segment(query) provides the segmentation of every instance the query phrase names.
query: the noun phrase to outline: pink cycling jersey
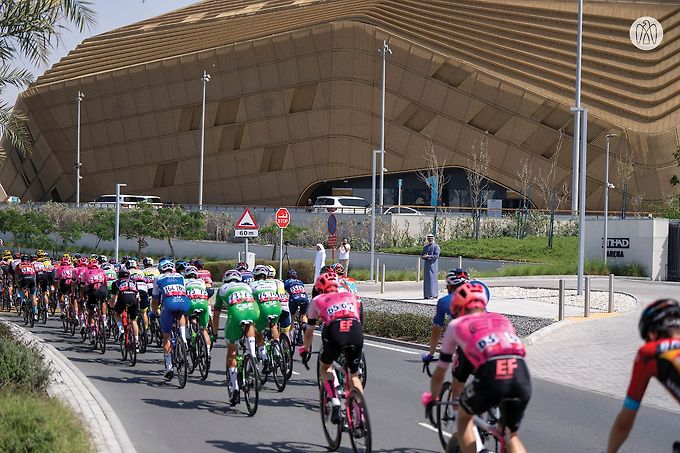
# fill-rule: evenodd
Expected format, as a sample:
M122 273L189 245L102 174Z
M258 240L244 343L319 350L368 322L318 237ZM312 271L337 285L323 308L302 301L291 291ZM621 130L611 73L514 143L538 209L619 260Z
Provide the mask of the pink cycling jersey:
M56 274L55 279L60 281L63 280L69 282L74 278L74 268L69 265L65 266L58 266L56 269Z
M321 319L327 325L336 320L345 318L359 319L360 307L360 302L354 294L347 292L345 293L334 293L322 294L313 298L308 310L308 315L309 319Z
M106 273L101 269L98 268L94 269L89 269L83 274L85 275L84 280L85 284L89 286L90 285L99 286L106 283Z
M460 317L450 322L447 328L442 342L441 353L451 355L455 352L458 345L475 370L492 358L500 356L525 356L525 347L521 340L516 334L515 328L505 316L495 313L484 313L479 315L473 314ZM449 362L440 360L437 365L442 368L448 368Z
M82 284L84 284L84 277L87 270L88 270L86 266L79 266L74 269L74 279L77 283Z

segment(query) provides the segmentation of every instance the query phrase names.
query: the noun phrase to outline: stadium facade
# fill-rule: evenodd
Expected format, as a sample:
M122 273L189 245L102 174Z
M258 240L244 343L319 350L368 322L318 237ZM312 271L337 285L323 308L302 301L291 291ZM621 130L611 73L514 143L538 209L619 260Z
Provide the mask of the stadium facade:
M0 182L8 194L35 201L75 199L76 102L78 90L86 94L82 104L82 201L113 192L116 182L126 183L128 192L158 196L175 203L197 203L198 194L202 77L204 69L212 76L207 88L204 203L212 204L301 205L320 188L364 183L371 172L371 154L380 144L381 55L377 52L385 39L393 51L387 61L386 102L386 167L390 174L408 174L422 168L428 143L451 168L468 168L471 154L484 142L490 156L488 176L499 189L521 190L517 175L523 161L529 160L533 177L546 173L556 158L558 183L571 181L576 25L576 1L478 0L210 0L87 39L45 73L16 102L27 115L34 144L33 155L25 158L5 142L8 155L0 171ZM617 133L611 144L611 179L618 187L610 193L614 209L622 203L619 175L629 170L628 192L658 201L671 191L668 181L676 168L671 157L678 143L680 72L680 6L675 2L587 1L585 6L582 103L589 108L587 208L602 210L605 135ZM639 16L657 17L666 31L661 45L648 53L635 49L629 37L630 26Z

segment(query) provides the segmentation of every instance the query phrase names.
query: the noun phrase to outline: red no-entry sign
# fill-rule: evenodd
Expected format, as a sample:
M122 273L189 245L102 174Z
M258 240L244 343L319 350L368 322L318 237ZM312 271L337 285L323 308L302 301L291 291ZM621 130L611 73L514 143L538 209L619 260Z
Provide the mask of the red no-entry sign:
M276 213L275 218L277 224L279 228L286 228L290 223L290 213L287 208L279 208Z

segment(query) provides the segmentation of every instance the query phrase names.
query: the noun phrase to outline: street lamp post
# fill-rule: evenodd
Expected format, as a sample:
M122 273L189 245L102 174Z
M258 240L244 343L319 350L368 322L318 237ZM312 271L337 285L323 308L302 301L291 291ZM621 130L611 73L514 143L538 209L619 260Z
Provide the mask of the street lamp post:
M80 207L80 178L81 180L80 172L81 166L80 155L81 133L81 102L84 98L84 93L78 90L77 99L77 152L75 168L76 168L76 203L77 207Z
M605 173L605 187L604 210L604 217L603 248L603 260L606 267L607 261L607 249L608 227L608 192L610 188L614 188L614 186L609 183L609 159L610 143L610 139L618 135L611 133L606 135L606 150Z
M380 164L380 188L379 197L380 213L382 214L384 207L384 178L385 156L385 115L386 93L386 66L387 54L393 54L386 40L383 40L383 47L378 51L382 53L382 80L381 123L381 140L380 151L381 155Z
M578 5L577 40L576 68L575 85L575 101L574 118L573 152L572 165L572 215L577 213L580 198L579 195L579 148L580 136L585 132L580 130L581 121L581 85L582 51L583 8L583 0L579 0Z
M380 150L373 150L372 155L372 180L371 213L370 245L370 280L374 282L375 270L375 222L376 200L376 162L377 160L376 155L382 151Z
M205 70L201 78L203 85L202 108L201 136L200 153L199 187L199 209L203 210L203 191L204 169L205 136L205 123L206 101L206 84L210 81L211 77Z
M579 237L577 281L577 295L583 294L584 276L585 248L585 223L586 183L587 145L587 125L588 109L583 107L572 107L572 111L578 112L581 122L580 126L581 132L579 144L580 151L579 162L580 166L579 173L580 180L578 209L579 225Z
M118 183L116 186L116 195L115 218L115 256L116 262L118 262L119 256L119 240L120 218L120 200L121 196L120 192L122 187L126 187L126 184Z

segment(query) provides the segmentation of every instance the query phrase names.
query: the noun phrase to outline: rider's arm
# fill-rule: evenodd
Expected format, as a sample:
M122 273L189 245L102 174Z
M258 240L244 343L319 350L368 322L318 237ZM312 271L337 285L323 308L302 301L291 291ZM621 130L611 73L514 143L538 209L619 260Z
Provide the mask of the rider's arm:
M616 453L623 443L624 443L633 427L637 411L623 407L616 418L610 432L606 453Z
M309 306L308 313L308 327L305 331L304 338L304 342L303 346L305 351L311 351L311 348L313 340L313 335L319 314L316 305L313 299Z
M432 376L430 388L431 394L435 397L438 395L444 380L445 374L453 360L454 353L456 350L458 340L455 334L455 329L454 325L455 321L452 321L449 325L441 345L440 358L435 371Z
M435 314L433 318L433 324L432 331L429 343L429 348L428 352L431 356L435 353L444 325L446 316L449 311L450 297L446 296L438 300Z

